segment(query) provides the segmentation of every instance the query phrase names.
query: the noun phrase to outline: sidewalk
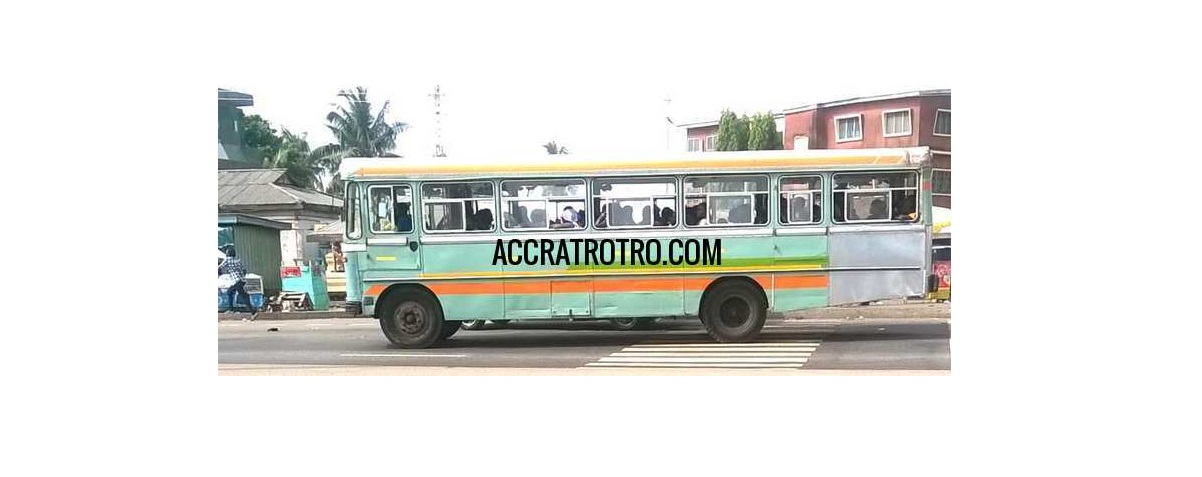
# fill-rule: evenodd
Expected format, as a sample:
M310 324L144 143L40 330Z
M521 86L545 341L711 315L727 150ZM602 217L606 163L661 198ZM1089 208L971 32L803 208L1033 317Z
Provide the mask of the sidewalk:
M914 302L906 303L890 301L866 306L847 306L823 308L789 313L781 317L786 320L818 320L863 318L867 319L884 318L928 318L951 319L951 303ZM369 318L365 315L355 316L341 307L332 307L326 311L264 312L258 314L255 321L285 320L355 318ZM227 313L218 312L218 321L237 321L250 316L243 312Z

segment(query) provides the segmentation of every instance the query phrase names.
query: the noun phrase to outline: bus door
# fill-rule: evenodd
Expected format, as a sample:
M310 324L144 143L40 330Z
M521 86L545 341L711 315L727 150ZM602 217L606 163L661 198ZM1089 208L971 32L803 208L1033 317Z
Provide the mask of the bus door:
M419 240L416 226L418 219L414 205L412 183L388 183L368 186L365 206L367 231L366 253L360 263L363 280L370 283L374 280L384 280L414 276L421 266Z

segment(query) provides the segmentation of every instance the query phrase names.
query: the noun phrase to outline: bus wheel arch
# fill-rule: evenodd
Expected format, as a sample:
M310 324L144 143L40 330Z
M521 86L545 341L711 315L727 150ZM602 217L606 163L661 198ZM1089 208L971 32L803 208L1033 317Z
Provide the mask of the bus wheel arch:
M437 296L426 287L419 284L395 284L388 287L380 296L375 316L380 322L381 329L390 342L404 348L424 348L443 338L446 323L441 303Z
M698 314L709 335L719 342L746 342L755 339L761 331L767 316L768 303L767 294L757 281L745 276L720 277L708 285L700 300Z

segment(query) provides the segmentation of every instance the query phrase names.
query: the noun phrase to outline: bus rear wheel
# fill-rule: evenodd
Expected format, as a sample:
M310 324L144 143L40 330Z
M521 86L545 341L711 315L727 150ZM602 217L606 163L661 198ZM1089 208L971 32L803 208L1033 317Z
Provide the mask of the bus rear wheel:
M752 341L759 335L767 317L767 304L760 290L745 281L724 281L710 290L700 308L701 320L708 334L718 342L730 342L735 343Z
M380 318L381 329L392 344L409 349L417 349L429 347L439 339L445 325L441 310L434 299L427 294L414 292L405 294L390 302L390 306L386 307Z

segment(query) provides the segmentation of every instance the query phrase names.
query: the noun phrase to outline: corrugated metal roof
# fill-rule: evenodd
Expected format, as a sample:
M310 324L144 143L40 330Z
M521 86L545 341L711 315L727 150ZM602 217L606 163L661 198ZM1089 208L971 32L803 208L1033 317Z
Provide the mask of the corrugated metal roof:
M341 207L342 202L339 198L319 192L298 187L289 182L283 169L239 169L239 170L218 170L218 206L251 205L284 205L307 204Z

